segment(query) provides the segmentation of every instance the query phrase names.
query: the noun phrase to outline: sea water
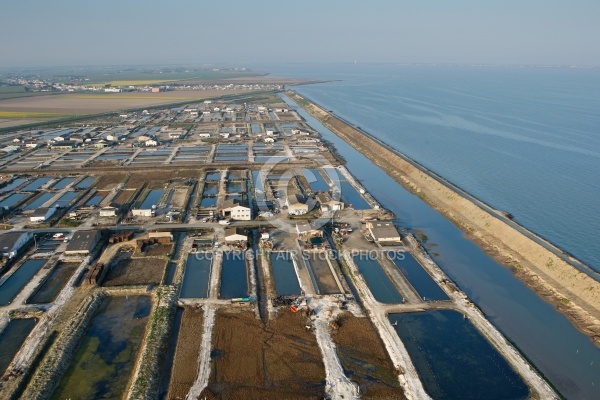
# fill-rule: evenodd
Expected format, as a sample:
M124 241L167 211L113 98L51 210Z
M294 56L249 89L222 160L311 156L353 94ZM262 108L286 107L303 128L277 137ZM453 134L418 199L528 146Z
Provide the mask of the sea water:
M600 173L600 69L546 68L503 68L378 66L346 65L333 67L299 68L282 72L293 76L337 80L327 83L299 86L294 89L375 136L497 209L512 213L516 221L570 253L600 272L600 244L595 235L600 229Z
M552 383L566 398L589 399L600 399L600 386L597 381L600 374L600 350L590 339L575 328L566 317L512 275L511 271L494 260L469 239L454 225L416 196L407 191L365 157L329 131L320 123L303 111L299 111L309 124L323 134L324 138L331 141L348 162L347 167L382 205L396 214L399 224L411 229L422 229L429 238L429 242L437 244L433 257L438 264L482 310L490 321L499 328Z

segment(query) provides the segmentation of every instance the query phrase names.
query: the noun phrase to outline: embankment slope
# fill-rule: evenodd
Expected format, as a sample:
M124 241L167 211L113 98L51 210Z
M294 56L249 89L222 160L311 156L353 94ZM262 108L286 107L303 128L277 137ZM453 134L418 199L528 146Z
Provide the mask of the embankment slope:
M596 345L600 346L600 283L527 236L432 177L376 141L294 92L288 91L290 97L337 135L363 154L395 180L411 192L416 194L463 230L467 236L476 242L489 254L504 265L512 269L515 275L567 316L582 332L591 337Z

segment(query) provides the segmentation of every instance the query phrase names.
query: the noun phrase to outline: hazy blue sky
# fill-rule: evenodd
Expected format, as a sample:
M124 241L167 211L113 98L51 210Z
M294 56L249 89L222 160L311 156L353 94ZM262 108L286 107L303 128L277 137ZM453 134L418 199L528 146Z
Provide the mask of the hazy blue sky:
M0 6L0 66L50 66L55 65L220 63L240 65L261 62L364 62L600 65L600 0L371 0L367 1L317 0L289 1L282 0L226 1L181 0L171 1L145 0L101 0L97 1L71 0L6 0Z

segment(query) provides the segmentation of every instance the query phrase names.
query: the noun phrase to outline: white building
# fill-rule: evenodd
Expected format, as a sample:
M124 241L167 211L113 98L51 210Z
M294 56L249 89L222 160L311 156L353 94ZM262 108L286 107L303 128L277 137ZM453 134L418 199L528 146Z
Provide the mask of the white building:
M155 208L151 208L153 209L132 209L131 211L133 216L149 217L153 217L156 215L156 211Z
M89 255L99 241L101 237L99 230L90 230L88 231L79 231L74 234L66 248L64 254L68 256L73 255L81 255L85 256Z
M376 222L367 222L366 226L369 232L373 238L376 242L382 245L398 244L401 243L401 237L393 223L389 222L378 221Z
M116 207L106 206L107 207L102 207L99 212L99 216L102 217L116 217L117 215L117 209Z
M288 209L288 213L291 215L303 215L309 212L309 206L303 197L298 195L292 195L287 197L286 202Z
M33 236L31 232L9 232L0 235L0 254L5 257L12 258L16 256L19 252L19 251Z
M54 207L41 207L37 209L36 209L30 217L30 221L33 222L43 222L51 218L54 213L56 212L56 208Z
M110 134L106 136L106 140L111 141L116 141L123 140L125 139L125 135L121 134Z
M221 210L221 214L223 217L233 219L233 220L248 221L252 220L251 210L249 207L239 204L235 199L231 199L225 201Z
M296 224L296 232L300 237L321 236L322 236L322 232L315 222L311 221L309 223L305 222Z
M158 144L159 143L155 140L151 139L145 141L145 146L150 147L156 147Z
M229 227L225 229L225 242L231 243L234 242L241 242L245 243L248 239L247 235L243 229L233 227Z
M320 205L322 211L338 211L344 209L344 203L338 200L333 199L329 193L325 192L321 192L316 195L316 198Z
M20 146L14 145L10 145L0 149L6 153L10 153L18 151L20 148Z

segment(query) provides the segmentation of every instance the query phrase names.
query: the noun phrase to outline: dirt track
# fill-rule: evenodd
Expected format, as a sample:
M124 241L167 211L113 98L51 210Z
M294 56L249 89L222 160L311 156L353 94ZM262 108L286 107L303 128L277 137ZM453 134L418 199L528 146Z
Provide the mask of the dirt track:
M499 219L484 211L476 205L418 169L410 163L375 141L312 103L308 102L299 95L291 95L292 99L299 100L303 107L337 135L358 150L408 190L418 195L426 202L453 222L495 259L513 270L516 276L564 313L580 330L593 339L596 344L600 346L600 283L558 257L554 254Z
M251 312L230 312L221 309L217 315L213 340L212 369L208 388L204 390L199 398L220 399L259 399L274 398L297 399L320 399L324 397L325 381L325 372L320 351L313 334L305 329L305 316L284 310L273 320L269 321L266 326Z

